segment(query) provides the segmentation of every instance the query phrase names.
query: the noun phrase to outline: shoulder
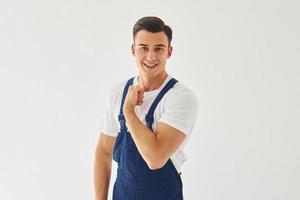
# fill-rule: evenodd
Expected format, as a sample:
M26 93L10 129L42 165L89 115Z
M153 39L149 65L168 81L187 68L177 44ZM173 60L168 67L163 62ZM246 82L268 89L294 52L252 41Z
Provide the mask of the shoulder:
M158 121L163 122L179 130L186 135L190 135L196 122L198 114L198 100L196 94L184 84L179 81L174 85L174 87L167 92L162 105L162 115Z
M169 105L181 105L183 106L197 108L198 106L198 99L195 93L188 87L183 83L179 81L174 85L174 86L166 95L165 103L166 103Z

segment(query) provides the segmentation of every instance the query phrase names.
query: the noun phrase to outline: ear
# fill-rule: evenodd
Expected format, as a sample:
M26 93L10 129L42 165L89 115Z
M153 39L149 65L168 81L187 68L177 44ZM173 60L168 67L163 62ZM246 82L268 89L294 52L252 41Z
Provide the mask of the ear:
M170 46L169 45L168 50L167 58L170 58L172 54L173 50L173 48L174 47Z
M135 55L135 45L133 43L131 46L131 52L134 57Z

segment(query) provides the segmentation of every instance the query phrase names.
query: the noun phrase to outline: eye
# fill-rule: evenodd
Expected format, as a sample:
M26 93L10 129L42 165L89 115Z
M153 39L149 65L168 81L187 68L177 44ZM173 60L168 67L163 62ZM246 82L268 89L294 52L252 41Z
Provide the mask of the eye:
M148 51L148 47L141 47L141 50L144 51Z
M164 49L160 47L156 47L155 50L156 52L160 51L163 52L164 50Z

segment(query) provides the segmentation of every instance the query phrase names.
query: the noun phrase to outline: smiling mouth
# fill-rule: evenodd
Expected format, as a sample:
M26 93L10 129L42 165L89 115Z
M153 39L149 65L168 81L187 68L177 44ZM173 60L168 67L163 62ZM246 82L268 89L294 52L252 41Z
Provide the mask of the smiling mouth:
M149 65L148 65L144 63L142 64L148 68L154 68L159 64Z

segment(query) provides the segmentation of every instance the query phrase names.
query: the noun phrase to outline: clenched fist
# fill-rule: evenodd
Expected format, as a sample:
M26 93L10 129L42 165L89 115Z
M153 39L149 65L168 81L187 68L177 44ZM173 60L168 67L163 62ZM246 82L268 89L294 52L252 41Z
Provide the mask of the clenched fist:
M135 106L143 104L144 93L144 89L137 85L133 85L135 86L129 86L127 95L125 99L124 106L124 113L126 108L127 111L128 109L132 111L133 109L134 111Z

